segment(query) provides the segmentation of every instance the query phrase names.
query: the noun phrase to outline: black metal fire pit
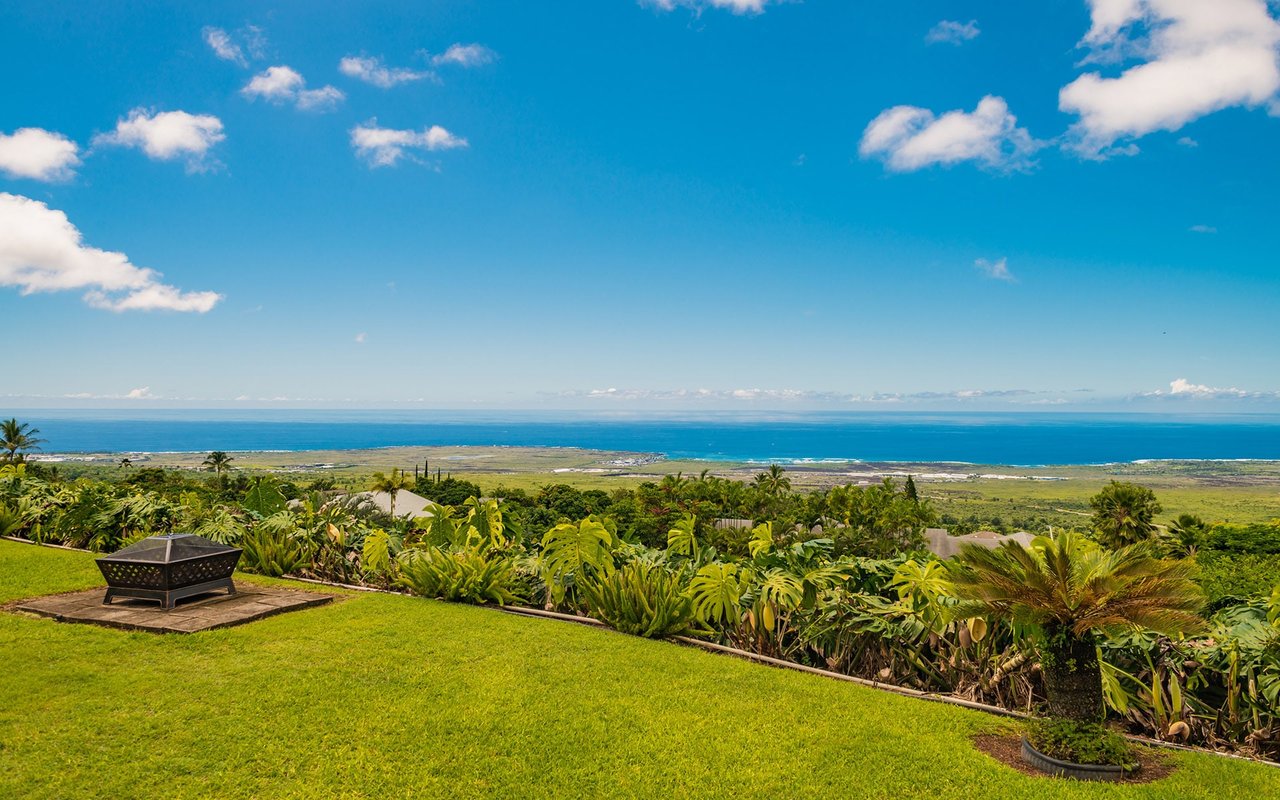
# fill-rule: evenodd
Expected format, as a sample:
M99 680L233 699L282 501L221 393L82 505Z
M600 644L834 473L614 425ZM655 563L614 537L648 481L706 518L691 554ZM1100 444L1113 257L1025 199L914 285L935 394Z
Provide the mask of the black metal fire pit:
M241 549L217 543L194 534L176 533L150 537L96 561L108 585L103 604L110 604L115 597L131 597L161 601L164 609L172 609L178 600L218 589L226 589L230 595L236 592L231 577L241 555Z

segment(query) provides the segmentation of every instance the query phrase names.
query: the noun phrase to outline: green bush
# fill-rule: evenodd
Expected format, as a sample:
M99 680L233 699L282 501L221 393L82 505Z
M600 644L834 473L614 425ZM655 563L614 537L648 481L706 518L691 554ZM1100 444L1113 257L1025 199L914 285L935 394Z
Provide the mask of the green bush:
M397 559L398 573L397 583L420 596L477 604L496 603L503 605L521 600L521 582L512 559L483 554L475 550L452 552L437 547L427 546L403 551Z
M311 565L311 552L305 541L295 536L293 531L277 525L269 525L264 522L243 535L240 543L243 550L241 566L250 571L273 577L293 573Z
M693 599L685 593L680 577L660 565L642 561L633 561L605 577L579 585L579 590L591 614L621 632L652 638L692 633L696 625Z
M1071 720L1050 718L1032 721L1028 726L1027 737L1033 747L1041 753L1059 760L1079 764L1123 766L1128 769L1136 768L1137 760L1133 750L1123 737L1098 723L1085 723Z
M1213 526L1204 538L1203 547L1210 550L1247 554L1280 554L1280 521L1247 525L1229 524L1221 524Z
M1269 594L1274 586L1280 583L1280 555L1238 553L1208 550L1201 550L1195 555L1200 574L1198 580L1208 599L1209 609L1216 609L1232 603L1232 598L1244 599Z

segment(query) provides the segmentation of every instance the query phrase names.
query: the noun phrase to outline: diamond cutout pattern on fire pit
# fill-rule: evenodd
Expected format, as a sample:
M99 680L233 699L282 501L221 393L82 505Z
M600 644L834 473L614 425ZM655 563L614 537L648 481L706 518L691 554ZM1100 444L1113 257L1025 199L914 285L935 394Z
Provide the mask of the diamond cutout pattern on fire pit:
M219 589L235 594L235 588L231 577L241 553L240 549L218 543L193 534L176 533L149 537L108 556L97 559L97 563L108 585L103 602L109 604L116 598L129 597L159 601L166 608L172 608L181 599Z

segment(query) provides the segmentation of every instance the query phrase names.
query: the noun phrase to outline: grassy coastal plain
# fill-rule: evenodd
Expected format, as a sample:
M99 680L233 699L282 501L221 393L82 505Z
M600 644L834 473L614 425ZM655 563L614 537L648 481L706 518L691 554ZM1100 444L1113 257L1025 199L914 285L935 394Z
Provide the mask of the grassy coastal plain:
M1110 480L1133 481L1155 490L1168 517L1187 512L1208 520L1247 523L1280 518L1280 461L1154 461L1097 465L1023 466L950 463L821 462L785 463L794 489L818 489L847 484L874 483L886 476L902 481L909 473L940 514L985 525L995 520L1017 528L1017 522L1040 517L1056 525L1084 524L1089 513L1088 499ZM400 467L412 474L415 467L470 480L489 493L501 487L531 491L548 484L568 484L581 489L609 489L629 487L678 473L693 477L705 470L719 476L749 481L767 465L747 462L668 459L656 453L532 447L394 447L370 449L232 453L235 469L269 472L300 482L327 476L342 486L362 487L372 473ZM98 474L121 469L121 459L129 458L130 468L157 467L199 469L206 453L105 453L43 456L68 474Z

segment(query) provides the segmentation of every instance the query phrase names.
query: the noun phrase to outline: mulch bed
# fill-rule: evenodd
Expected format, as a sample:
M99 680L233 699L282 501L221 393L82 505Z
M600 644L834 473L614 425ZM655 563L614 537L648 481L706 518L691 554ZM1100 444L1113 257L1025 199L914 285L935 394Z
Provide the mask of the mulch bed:
M979 734L972 737L974 746L1002 763L1024 774L1049 780L1063 780L1046 774L1025 763L1021 757L1021 737L1017 734ZM1176 766L1167 755L1149 747L1135 745L1134 749L1140 764L1140 769L1116 782L1123 784L1142 784L1160 780L1175 772Z

